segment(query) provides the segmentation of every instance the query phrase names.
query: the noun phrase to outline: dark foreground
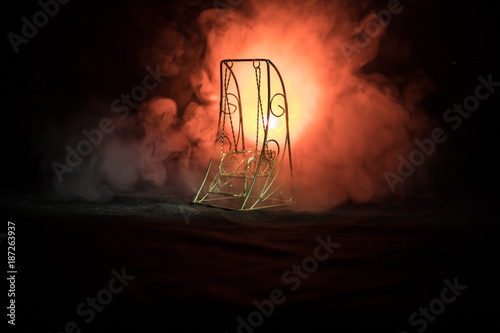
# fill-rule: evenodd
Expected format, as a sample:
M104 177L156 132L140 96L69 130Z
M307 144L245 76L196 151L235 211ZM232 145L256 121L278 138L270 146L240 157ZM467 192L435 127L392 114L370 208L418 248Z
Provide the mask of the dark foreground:
M28 195L4 195L2 213L5 226L8 220L16 223L16 330L26 332L305 332L486 332L489 324L496 325L499 306L499 227L492 201L464 192L445 195L431 199L414 199L396 204L347 205L322 214L299 213L283 210L271 211L235 212L190 205L188 199L150 199L116 198L107 203L52 202ZM319 238L325 243L335 243L328 253ZM2 248L7 248L2 238Z

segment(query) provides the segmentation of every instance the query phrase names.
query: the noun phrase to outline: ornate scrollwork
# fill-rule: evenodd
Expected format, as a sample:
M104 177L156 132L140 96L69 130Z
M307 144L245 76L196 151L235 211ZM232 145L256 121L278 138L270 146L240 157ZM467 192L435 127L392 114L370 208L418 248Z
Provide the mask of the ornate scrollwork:
M285 104L285 108L278 104L278 107L281 108L282 112L278 115L274 112L273 106L273 102L276 97L279 96L281 96L285 101L285 97L284 94L280 93L275 93L271 99L270 108L270 112L271 110L272 115L278 118L282 116L287 110L284 109L287 108L286 103Z
M220 70L221 84L221 94L218 131L214 152L204 179L193 202L232 209L245 210L293 204L292 162L291 158L290 137L288 131L288 106L285 88L281 75L272 62L266 59L228 59L222 61ZM250 63L255 73L257 110L246 110L243 114L240 92L237 77L240 68ZM278 118L285 116L285 134L280 131L270 131L268 122L271 116ZM281 91L273 94L271 90L271 74L281 82ZM245 132L254 134L256 130L255 146L246 147ZM245 129L245 124L256 123L257 127L252 130ZM261 90L268 92L261 94Z

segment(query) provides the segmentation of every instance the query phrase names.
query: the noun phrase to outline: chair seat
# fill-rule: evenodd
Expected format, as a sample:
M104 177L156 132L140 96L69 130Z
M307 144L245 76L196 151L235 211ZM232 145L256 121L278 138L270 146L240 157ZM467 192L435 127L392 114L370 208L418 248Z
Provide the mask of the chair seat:
M250 150L238 150L229 152L223 154L220 163L220 175L224 177L242 178L245 179L252 178L256 175L259 177L266 177L270 175L274 161L276 157L276 152L273 150L265 150L263 154L262 151ZM258 168L259 164L259 160L261 160L260 168Z

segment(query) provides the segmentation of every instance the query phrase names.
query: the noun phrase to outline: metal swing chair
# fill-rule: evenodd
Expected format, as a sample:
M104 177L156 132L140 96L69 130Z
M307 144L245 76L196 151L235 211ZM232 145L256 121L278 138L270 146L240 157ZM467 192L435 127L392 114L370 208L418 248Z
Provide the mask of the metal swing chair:
M294 203L294 197L291 150L290 146L288 104L283 80L276 66L269 59L235 59L221 61L220 66L221 91L218 127L213 152L205 176L197 194L193 201L195 203L235 210L250 210L289 205ZM245 89L246 96L241 96L236 74L247 73L253 68L255 75L255 89ZM242 105L252 104L252 110L243 110ZM277 92L273 91L272 80L277 80ZM269 125L280 123L277 129ZM265 70L263 75L261 65L265 63ZM262 95L267 102L263 108ZM252 103L242 103L242 97L247 101ZM264 87L261 85L264 75Z

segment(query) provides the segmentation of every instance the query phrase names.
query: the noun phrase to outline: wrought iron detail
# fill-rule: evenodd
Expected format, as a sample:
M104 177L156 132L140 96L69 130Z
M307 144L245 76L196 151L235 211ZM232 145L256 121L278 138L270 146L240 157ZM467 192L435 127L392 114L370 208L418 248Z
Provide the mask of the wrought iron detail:
M223 208L238 210L250 210L294 204L293 172L289 128L288 103L283 79L275 65L269 59L227 59L220 62L220 77L221 81L219 118L216 138L212 155L205 176L193 202ZM253 70L255 74L255 90L245 91L246 100L251 100L253 109L247 108L243 111L243 101L237 75L246 69ZM271 116L285 123L279 131L274 131L270 125ZM271 81L278 79L278 84L273 86ZM249 123L256 128L250 128Z

